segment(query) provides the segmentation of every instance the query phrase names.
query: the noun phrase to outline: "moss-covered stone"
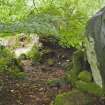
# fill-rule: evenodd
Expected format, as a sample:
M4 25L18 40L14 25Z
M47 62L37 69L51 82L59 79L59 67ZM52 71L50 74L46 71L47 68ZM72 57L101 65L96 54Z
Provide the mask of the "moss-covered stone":
M77 90L73 90L70 92L61 94L57 96L53 105L93 105L93 104L92 101L93 103L92 97L91 97L84 93Z
M55 62L54 61L54 60L49 58L47 61L47 62L49 66L53 66Z
M85 92L89 92L87 93L93 94L97 96L103 96L104 94L104 92L102 88L100 88L97 84L90 82L79 81L81 80L78 81L77 80L75 84L76 88L77 88L82 91Z
M78 78L83 81L88 82L92 81L92 76L91 72L85 71L83 71L79 73Z

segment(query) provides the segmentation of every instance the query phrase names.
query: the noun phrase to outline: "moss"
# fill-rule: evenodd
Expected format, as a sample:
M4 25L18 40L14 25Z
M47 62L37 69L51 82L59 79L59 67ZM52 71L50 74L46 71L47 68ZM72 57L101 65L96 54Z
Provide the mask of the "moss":
M78 78L83 81L88 82L92 81L92 74L90 72L86 71L82 71L81 73L80 71Z
M71 70L67 72L66 73L65 77L68 82L71 82L72 85L74 85L76 80L78 79L78 75L82 69L82 66L81 61L83 58L84 57L84 53L83 52L78 50L79 51L76 51L73 55L72 66L72 70L70 67Z
M57 96L56 97L56 98L53 105L93 105L92 102L92 97L90 97L86 94L84 94L84 93L77 90L73 90L70 92L61 94Z
M11 51L6 48L2 46L0 46L0 72L3 72L8 71L9 68L11 68L11 66L16 66L13 64L14 54L10 52Z
M73 67L73 63L71 62L69 62L66 67L65 66L66 71L71 71L71 70Z
M25 75L22 71L21 73L22 70L22 67L20 66L20 62L18 62L18 61L15 57L13 53L10 52L10 50L2 46L0 46L0 73L7 74L9 75L7 76L11 76L17 78L17 77L21 78L25 77Z
M31 60L32 58L33 63L35 60L35 62L39 62L41 58L41 53L40 55L39 48L37 46L33 46L30 52L29 51L27 55Z
M66 72L65 76L65 80L70 83L72 84L70 85L74 85L76 80L78 79L77 76L77 74L72 70L67 72Z
M50 80L47 81L47 84L50 86L61 86L67 82L62 78L62 79Z
M21 72L17 69L18 70L10 71L9 74L12 78L19 79L25 79L26 77L26 73L22 72Z
M55 62L54 61L54 60L49 58L47 62L49 66L53 66Z
M103 89L98 86L97 84L90 82L86 83L88 82L80 81L81 80L77 81L76 81L75 85L77 86L75 87L82 91L87 92L91 94L93 94L97 96L103 96L104 94Z
M74 52L73 57L73 62L72 60L73 64L73 70L77 75L82 69L81 60L83 59L84 55L84 53L83 52L78 50L79 51Z
M20 60L26 60L27 59L27 55L23 53L24 54L22 54L17 58Z

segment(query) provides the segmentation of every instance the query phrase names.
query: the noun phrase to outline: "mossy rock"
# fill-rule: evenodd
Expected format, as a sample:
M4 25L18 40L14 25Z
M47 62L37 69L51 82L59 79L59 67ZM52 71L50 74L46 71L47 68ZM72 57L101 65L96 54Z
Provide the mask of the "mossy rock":
M77 90L73 90L70 92L61 94L57 96L56 97L55 101L54 101L53 105L93 105L93 98L82 92Z
M86 82L79 80L78 81L77 80L75 84L76 88L77 88L82 91L85 92L89 92L87 93L93 94L97 96L103 96L104 94L104 93L103 89L96 84L92 82Z
M54 61L54 60L49 58L47 61L47 62L49 66L53 66L55 62Z
M92 76L91 72L85 71L83 71L79 73L78 78L83 81L87 82L91 82L92 80Z

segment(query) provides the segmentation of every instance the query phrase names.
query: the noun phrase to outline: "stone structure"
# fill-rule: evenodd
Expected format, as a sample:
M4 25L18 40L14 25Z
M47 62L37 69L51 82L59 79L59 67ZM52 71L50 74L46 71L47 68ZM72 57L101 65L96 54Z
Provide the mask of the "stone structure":
M86 33L87 37L86 44L87 55L88 61L90 64L94 80L100 87L105 87L105 7L103 8L98 12L97 11L96 15L91 18L88 22L88 24L86 28Z

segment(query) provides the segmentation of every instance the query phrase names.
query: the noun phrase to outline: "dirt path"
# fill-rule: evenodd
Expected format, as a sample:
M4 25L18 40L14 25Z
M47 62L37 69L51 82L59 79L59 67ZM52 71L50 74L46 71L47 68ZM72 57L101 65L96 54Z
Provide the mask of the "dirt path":
M26 78L22 80L18 80L13 78L11 78L5 75L1 76L0 77L4 84L3 85L2 91L0 91L0 105L50 105L51 103L55 98L57 94L64 92L70 91L71 89L70 85L64 82L63 79L65 75L65 66L69 63L74 50L72 49L66 49L59 47L56 43L52 43L52 39L50 44L50 42L46 42L49 41L45 39L45 40L42 41L43 45L42 53L44 49L45 52L42 57L42 61L39 63L33 64L31 60L23 60L21 61L23 70L26 74ZM17 56L21 53L28 52L26 51L30 50L30 47L26 48L28 49L24 48L16 49L16 52ZM59 81L60 79L60 82L55 82L54 84L50 84L48 83L54 80ZM52 60L53 62L53 64L49 65L48 62L49 58L51 62Z
M48 85L48 80L52 80L59 79L63 78L64 74L64 70L59 68L49 67L48 66L46 70L43 65L41 66L33 66L35 67L24 65L24 71L26 72L27 76L27 80L10 80L9 82L5 80L5 87L1 94L0 99L0 105L50 105L51 101L54 100L55 96L59 93L70 90L70 87L65 84L62 84L62 86L53 85L53 86ZM27 62L29 62L28 60ZM27 64L26 62L25 64Z
M52 49L52 51L51 50L50 54L44 55L43 62L40 64L38 64L32 65L32 62L30 60L26 60L22 61L23 65L22 64L24 72L27 74L26 78L23 80L17 80L7 77L9 76L5 77L3 76L4 85L2 90L0 94L0 105L50 105L51 103L55 98L57 94L64 92L70 91L71 89L71 87L67 84L61 81L61 84L55 83L54 85L50 85L49 86L48 81L55 80L61 80L63 79L65 70L63 66L67 63L68 58L70 58L70 54L71 56L73 51L71 51L63 49L59 48L61 49L56 48L58 49ZM51 66L47 64L47 59L51 59L54 60L55 64ZM53 54L52 56L52 52L53 51L54 56Z

